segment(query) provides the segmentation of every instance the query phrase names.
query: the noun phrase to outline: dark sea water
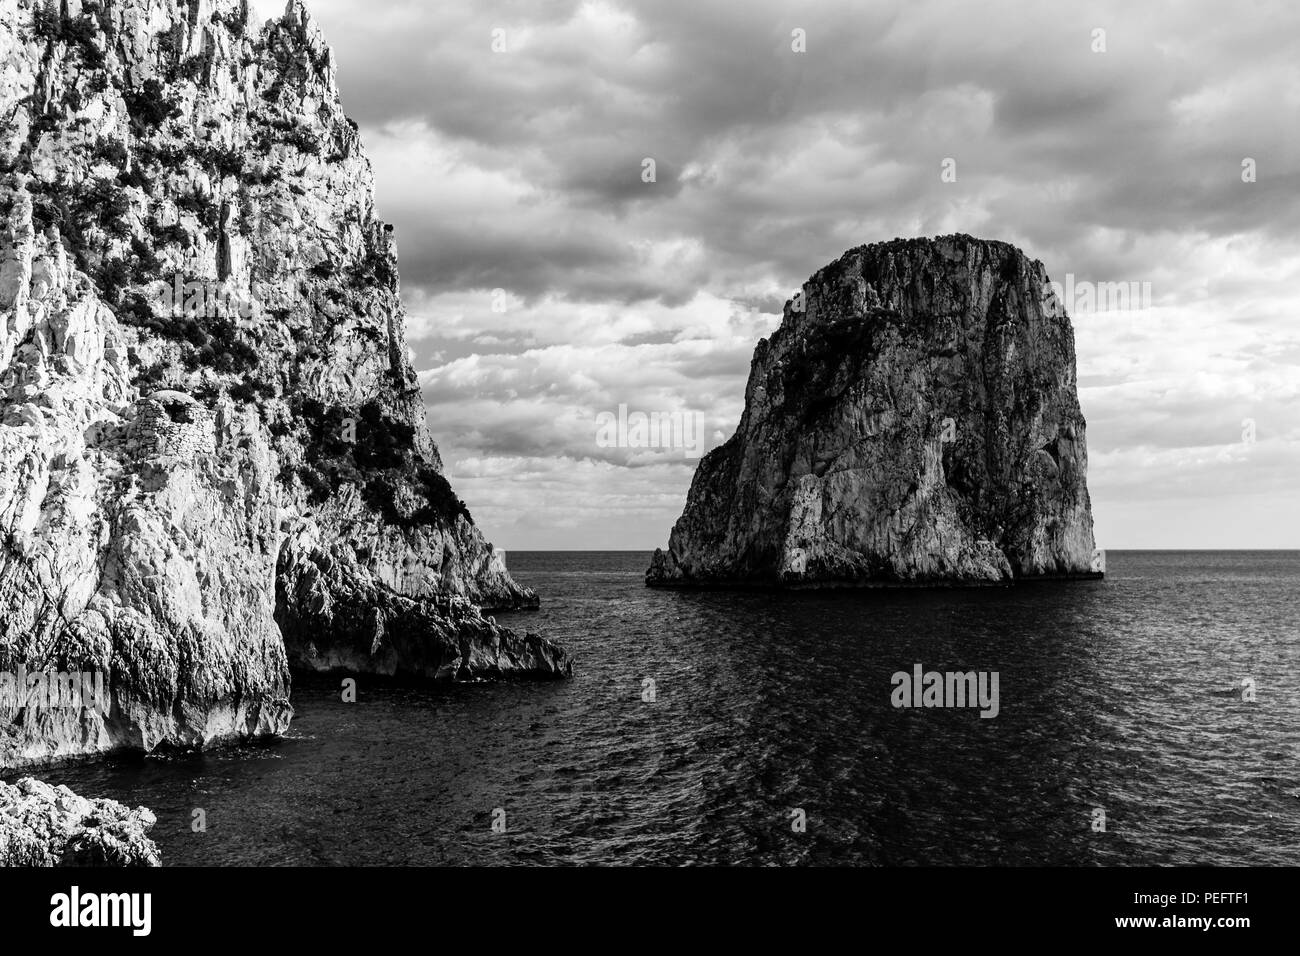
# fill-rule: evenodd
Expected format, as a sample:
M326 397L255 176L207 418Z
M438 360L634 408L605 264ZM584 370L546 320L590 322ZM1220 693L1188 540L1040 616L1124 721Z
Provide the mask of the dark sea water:
M985 590L768 594L648 591L642 584L646 553L516 553L509 555L512 573L543 596L540 613L499 615L500 622L538 630L568 645L578 659L572 682L415 689L361 683L358 703L341 703L337 678L297 679L293 693L297 716L286 739L196 756L119 760L41 773L82 793L150 806L160 819L154 833L167 864L1300 864L1300 552L1108 552L1108 579ZM971 709L894 709L890 676L919 662L927 669L999 671L999 715L987 720ZM206 811L207 832L190 829L195 807ZM1254 679L1255 702L1241 700L1240 680ZM795 808L806 813L807 832L791 832ZM1106 812L1106 832L1093 832L1094 807ZM506 833L491 831L496 808L505 810ZM654 680L655 701L642 701L645 679Z

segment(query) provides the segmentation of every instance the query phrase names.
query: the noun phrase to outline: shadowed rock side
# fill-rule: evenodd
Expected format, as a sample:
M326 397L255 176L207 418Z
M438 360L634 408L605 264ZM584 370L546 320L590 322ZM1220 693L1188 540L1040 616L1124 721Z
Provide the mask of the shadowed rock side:
M359 572L352 548L336 546L328 550L315 546L283 548L277 579L277 619L285 636L291 666L319 671L366 672L392 677L443 680L536 676L569 677L572 664L561 648L532 632L522 635L499 627L464 598L411 599Z
M0 781L0 866L52 867L57 866L161 866L160 852L147 834L157 822L154 814L143 806L132 810L115 801L107 799L90 800L80 797L64 786L54 787L29 777L10 785Z
M646 578L651 586L829 586L995 584L1030 578L1101 576L1092 571L1094 540L1086 478L1085 423L1077 401L1073 332L1068 317L1050 289L1044 267L1008 244L961 236L896 241L855 248L811 277L798 300L787 303L781 327L754 352L741 423L731 439L701 460L667 551L657 550Z
M374 214L371 168L337 98L333 56L298 0L278 19L256 27L238 0L72 0L61 4L0 6L0 669L106 675L112 707L0 707L0 769L126 748L185 747L284 730L290 719L289 666L452 677L567 674L565 652L539 638L514 635L483 618L478 609L536 606L537 595L515 583L444 478L405 341L392 233ZM348 627L366 622L364 649Z

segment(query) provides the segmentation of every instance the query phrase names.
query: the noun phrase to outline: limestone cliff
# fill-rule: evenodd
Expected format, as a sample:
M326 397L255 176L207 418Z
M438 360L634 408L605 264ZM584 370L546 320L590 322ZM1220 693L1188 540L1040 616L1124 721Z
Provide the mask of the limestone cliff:
M1097 576L1086 470L1085 423L1077 400L1074 343L1069 317L1051 292L1043 265L1008 244L958 235L929 240L898 240L855 248L814 275L785 310L781 327L755 349L744 411L736 434L700 462L667 551L656 551L646 583L659 586L766 584L797 586L1007 583L1028 578Z
M405 342L393 234L375 215L370 164L339 102L333 56L299 0L280 19L256 26L240 0L8 0L0 15L0 669L108 675L110 710L50 705L0 713L0 769L125 747L199 746L229 738L283 731L290 719L289 666L451 678L568 673L565 652L541 638L500 629L479 610L534 605L537 596L514 582L444 478Z

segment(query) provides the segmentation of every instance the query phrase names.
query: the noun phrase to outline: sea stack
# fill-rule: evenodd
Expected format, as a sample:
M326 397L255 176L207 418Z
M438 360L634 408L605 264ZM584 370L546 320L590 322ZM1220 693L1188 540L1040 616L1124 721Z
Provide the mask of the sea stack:
M537 596L512 578L444 477L404 335L394 234L375 214L372 175L356 126L341 109L332 53L300 0L263 26L251 21L246 0L67 0L0 6L0 672L50 675L46 685L100 678L112 699L108 711L40 692L0 707L0 769L162 744L190 747L285 730L290 719L289 667L447 680L502 676L561 677L571 670L566 652L543 638L498 627L481 610L536 605Z
M1073 329L1042 265L1007 243L954 235L931 239L903 239L857 247L816 273L785 307L781 327L756 347L746 390L745 408L735 435L700 461L667 551L656 550L646 584L663 587L775 586L800 587L1007 584L1030 579L1100 577L1086 479L1085 422L1078 403Z

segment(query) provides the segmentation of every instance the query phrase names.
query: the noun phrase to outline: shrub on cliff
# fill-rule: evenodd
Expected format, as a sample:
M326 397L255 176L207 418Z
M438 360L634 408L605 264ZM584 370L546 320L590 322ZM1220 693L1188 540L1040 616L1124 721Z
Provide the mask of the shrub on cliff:
M123 97L129 114L134 124L142 130L155 129L171 117L180 116L180 111L166 95L164 85L158 80L150 77L138 88L125 91Z
M97 22L88 14L74 17L64 14L58 4L50 0L44 4L38 4L33 9L33 31L35 35L53 43L61 42L78 50L85 65L93 69L99 69L105 64L104 56L96 44L99 33Z

